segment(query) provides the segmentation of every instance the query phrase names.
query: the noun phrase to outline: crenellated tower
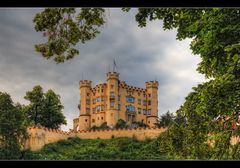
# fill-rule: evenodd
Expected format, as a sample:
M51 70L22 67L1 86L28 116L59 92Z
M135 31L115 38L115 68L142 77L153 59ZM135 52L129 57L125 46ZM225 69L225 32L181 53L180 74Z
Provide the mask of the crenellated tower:
M147 109L146 109L148 114L147 119L147 124L151 127L155 127L156 120L158 115L158 84L159 86L158 81L150 81L146 82L146 97L147 105Z
M107 125L111 126L110 127L115 125L117 122L119 118L118 109L118 104L119 80L119 73L115 72L108 72L107 75L107 96L108 94L107 101L107 107L105 116L107 124Z
M91 102L90 104L91 98L91 84L92 82L88 80L81 80L79 84L80 84L80 101L79 108L80 112L79 121L79 129L82 130L86 130L90 129L90 124L91 114L90 116L91 108Z

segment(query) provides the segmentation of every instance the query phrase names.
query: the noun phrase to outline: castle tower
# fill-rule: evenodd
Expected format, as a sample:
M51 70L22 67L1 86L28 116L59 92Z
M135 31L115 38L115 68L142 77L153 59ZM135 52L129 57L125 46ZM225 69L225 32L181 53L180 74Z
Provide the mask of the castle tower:
M80 112L79 123L79 130L86 130L90 129L90 121L91 117L90 113L91 109L91 96L90 98L91 90L91 81L87 80L81 80L79 84L80 84L80 101L79 108Z
M147 108L147 124L151 127L155 127L156 120L158 115L158 82L156 81L148 81L150 82L146 82L146 92Z
M108 72L107 75L107 96L108 94L107 101L107 107L105 116L106 120L108 126L114 126L117 122L119 118L118 109L118 102L119 82L119 73L115 72Z

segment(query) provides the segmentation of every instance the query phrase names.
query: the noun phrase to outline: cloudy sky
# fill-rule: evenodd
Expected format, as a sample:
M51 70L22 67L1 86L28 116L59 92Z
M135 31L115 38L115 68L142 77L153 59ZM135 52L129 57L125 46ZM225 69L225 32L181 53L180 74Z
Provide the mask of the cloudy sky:
M53 61L42 58L40 54L35 51L33 46L43 40L42 34L35 32L32 21L36 13L44 10L40 8L31 9L27 8L0 8L0 91L4 91L10 94L15 102L19 102L23 104L30 103L23 98L26 92L32 89L36 85L41 85L45 91L52 89L61 96L61 99L64 106L64 113L67 119L68 125L61 128L67 130L72 127L72 119L78 116L79 112L77 107L79 100L79 80L84 79L92 80L93 85L105 82L106 78L106 73L112 65L115 57L121 80L125 80L128 84L145 88L145 81L154 80L159 80L159 116L167 111L174 112L184 101L184 99L194 86L205 81L204 76L196 72L197 65L200 61L199 57L192 54L189 48L190 40L176 41L176 30L163 31L162 26L162 21L149 22L146 28L139 28L134 17L135 12L125 13L116 8L107 10L107 22L104 26L101 32L94 40L90 41L83 45L79 46L80 54L73 59L62 64L56 65Z

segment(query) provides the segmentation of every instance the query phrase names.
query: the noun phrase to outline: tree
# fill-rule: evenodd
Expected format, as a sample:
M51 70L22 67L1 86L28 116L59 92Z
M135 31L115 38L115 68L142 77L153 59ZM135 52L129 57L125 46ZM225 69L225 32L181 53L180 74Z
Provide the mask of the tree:
M119 119L116 124L115 127L116 128L127 128L128 126L126 122L127 121L125 121L121 119Z
M60 100L60 96L56 94L55 93L53 90L49 90L44 94L45 98L44 105L44 110L42 116L42 124L46 127L56 129L58 129L61 124L66 124L66 121L62 111L62 109L65 107L61 104Z
M162 115L159 120L157 124L158 127L168 127L172 122L173 124L174 118L174 116L172 112L171 114L168 110L168 112Z
M34 124L39 124L46 127L50 128L57 129L62 125L60 124L66 124L66 121L62 111L63 107L64 108L60 100L60 96L56 94L53 90L49 90L45 93L43 93L43 90L41 86L35 86L32 91L28 91L26 94L25 99L30 101L30 104L25 108L28 114L28 117L30 121Z
M22 111L20 110L19 105L14 105L12 100L9 94L1 92L0 93L0 159L19 159L21 156L21 148L23 144L22 144L27 137L27 133L26 128L24 115Z
M96 35L100 33L99 27L100 27L105 23L104 18L104 8L82 8L78 11L73 8L46 8L45 10L37 14L36 15L33 21L35 24L35 30L38 32L43 32L43 36L47 37L48 39L46 43L39 44L35 45L36 51L41 53L44 58L49 59L53 57L56 63L61 63L72 58L80 52L74 47L78 42L84 44L85 42L90 40L96 37Z

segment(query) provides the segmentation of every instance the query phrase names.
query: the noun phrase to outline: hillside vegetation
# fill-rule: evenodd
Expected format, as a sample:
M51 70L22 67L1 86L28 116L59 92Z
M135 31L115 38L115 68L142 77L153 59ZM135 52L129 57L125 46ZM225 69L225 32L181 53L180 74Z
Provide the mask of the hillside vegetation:
M156 149L156 140L151 140L139 141L133 138L116 138L105 140L100 139L90 140L84 140L77 138L71 138L73 139L59 141L59 142L47 145L39 151L33 152L29 151L25 151L22 159L27 160L165 160L168 158L162 157Z

